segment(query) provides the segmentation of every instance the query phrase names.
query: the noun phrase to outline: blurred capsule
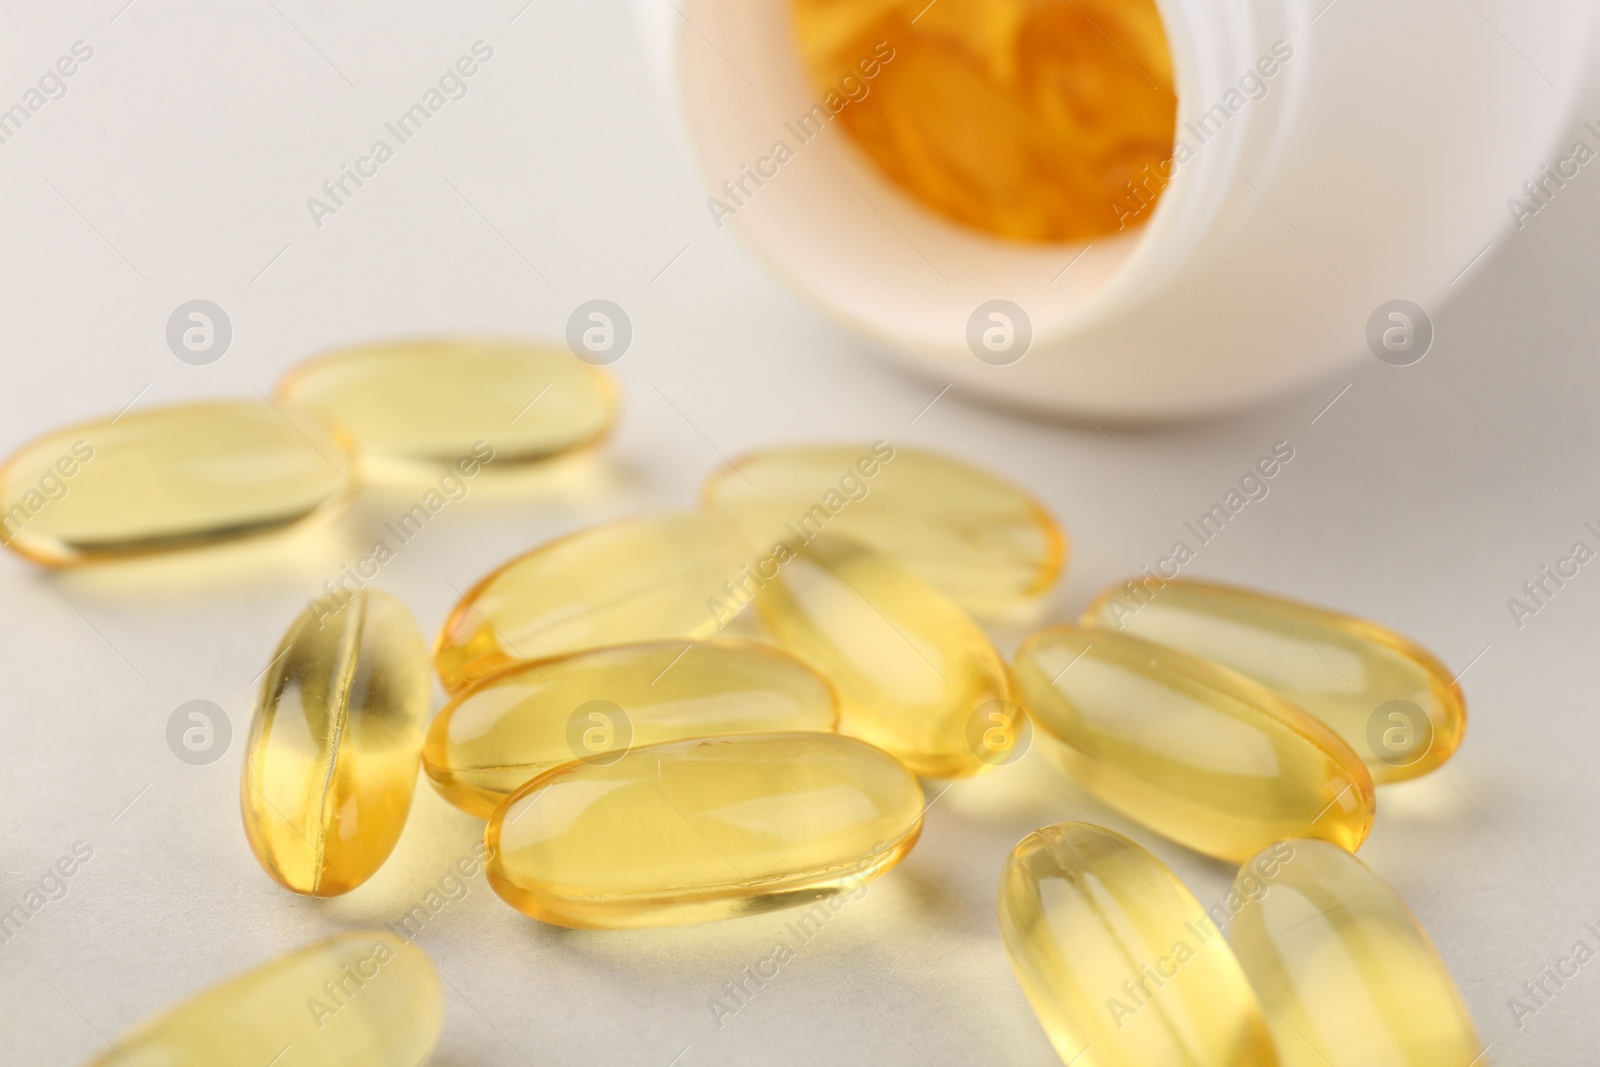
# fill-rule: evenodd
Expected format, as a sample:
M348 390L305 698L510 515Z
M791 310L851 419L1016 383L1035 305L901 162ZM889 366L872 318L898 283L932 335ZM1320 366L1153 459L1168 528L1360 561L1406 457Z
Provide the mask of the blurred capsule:
M412 1067L424 1063L439 1039L445 1014L440 978L422 949L387 932L368 930L342 934L311 945L233 977L146 1020L116 1039L111 1049L91 1061L88 1067L227 1067L281 1063L320 1067L343 1067L354 1064Z
M1064 567L1067 549L1065 532L1032 496L992 473L940 454L876 442L872 444L782 447L743 456L707 481L702 494L706 506L737 521L754 543L763 547L778 539L797 545L826 529L886 554L939 589L966 609L982 615L1009 615L1024 611L1055 583Z
M1103 591L1083 614L1082 625L1110 628L1213 660L1257 680L1324 722L1363 758L1376 784L1416 778L1444 764L1462 743L1466 722L1465 700L1447 668L1429 652L1403 636L1372 622L1247 588L1193 581L1134 579Z
M672 740L735 734L835 730L838 716L836 698L827 682L806 666L779 651L752 644L669 641L593 650L522 665L483 680L455 696L432 722L424 748L424 767L437 790L454 805L485 820L513 792L541 773L577 758L599 763L619 759L630 747Z
M444 688L451 693L514 664L598 647L671 638L697 639L714 636L737 609L722 618L716 607L737 599L741 588L754 592L747 555L732 525L714 517L693 513L668 513L598 525L549 542L502 565L469 590L448 617L435 644L434 661Z
M365 589L341 606L316 601L298 617L284 638L264 678L245 756L241 795L245 832L257 860L276 881L295 892L323 897L345 894L371 877L391 853L404 826L414 794L424 721L429 707L426 644L414 620L398 599Z
M354 434L370 470L392 473L474 467L492 456L492 470L501 471L536 463L595 444L608 432L616 412L615 389L609 374L582 362L563 350L525 342L463 338L393 341L340 350L300 363L281 381L276 392L281 401L319 411Z
M1430 940L1400 898L1355 856L1320 840L1290 840L1248 861L1235 881L1234 894L1245 902L1228 927L1228 937L1245 972L1264 1002L1282 1062L1289 1067L1466 1067L1483 1063L1484 1051L1468 1010Z
M757 594L758 615L782 647L816 668L833 684L841 699L841 730L889 751L920 776L949 778L984 773L1003 761L1021 734L1022 711L1013 701L1010 677L1003 660L985 633L962 610L927 583L880 554L840 537L824 536L802 547Z
M32 561L51 566L70 565L207 545L284 530L334 508L355 490L355 476L349 436L313 417L262 403L221 401L133 411L108 420L61 429L21 447L0 466L0 541Z
M1288 836L1323 837L1353 852L1367 836L1375 813L1373 781L1356 755L1320 722L1253 681L1210 662L1109 630L1056 626L1033 634L1017 652L1015 671L1024 702L1039 732L1057 742L1045 748L1072 778L1113 808L1192 849L1238 863L1272 841Z
M826 733L751 735L669 742L632 749L616 761L567 763L529 782L495 811L486 828L489 885L514 908L550 924L583 928L618 928L701 922L807 904L829 916L849 898L861 895L865 882L894 866L909 852L920 832L924 799L917 781L892 757L861 741Z
M1016 845L1002 873L998 905L1001 938L1020 985L1063 1062L1078 1067L1268 1067L1277 1061L1256 1000L1219 929L1170 869L1142 846L1113 831L1085 823L1061 823L1033 832Z

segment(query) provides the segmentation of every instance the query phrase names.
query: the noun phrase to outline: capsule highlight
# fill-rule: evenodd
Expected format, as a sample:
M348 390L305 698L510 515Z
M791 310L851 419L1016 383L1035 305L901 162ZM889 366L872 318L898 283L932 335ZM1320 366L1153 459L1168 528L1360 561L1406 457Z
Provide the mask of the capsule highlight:
M684 512L629 519L589 528L547 543L501 566L468 591L447 619L435 643L434 662L445 689L451 693L514 664L600 647L672 638L697 639L713 637L738 610L726 608L729 594L744 588L753 595L751 564L734 528L716 517Z
M1465 700L1448 669L1432 654L1408 638L1372 622L1256 590L1206 582L1139 578L1103 590L1082 616L1082 625L1110 628L1216 661L1256 680L1327 724L1363 759L1376 784L1401 781L1424 775L1446 762L1462 744L1466 726Z
M754 644L668 641L594 650L522 665L483 680L454 697L431 723L423 750L424 766L436 789L453 805L486 820L507 797L536 776L574 759L599 764L620 759L630 747L700 737L756 733L834 731L838 720L837 701L829 684L813 670L779 651Z
M400 836L412 803L429 692L425 642L413 618L397 599L376 591L362 590L335 612L316 602L298 617L281 642L262 683L244 760L241 801L246 836L259 863L279 884L298 893L322 897L345 894L371 877L388 857Z
M532 343L464 338L394 341L339 350L301 363L287 374L276 389L279 401L315 410L348 429L358 441L371 471L391 474L430 473L492 455L496 472L535 464L594 445L607 435L616 415L616 390L609 374L576 359L568 352Z
M354 492L357 477L349 435L313 417L259 403L224 401L139 410L53 432L17 449L0 467L0 540L22 556L45 566L66 566L209 545L286 530L334 509Z
M1425 932L1400 898L1359 859L1320 840L1293 840L1274 847L1292 849L1292 857L1263 870L1259 857L1241 870L1234 892L1249 899L1230 924L1227 935L1245 972L1261 998L1285 1067L1418 1067L1428 1064L1480 1064L1485 1050L1459 992Z
M1237 960L1201 905L1159 859L1124 835L1086 823L1061 823L1033 832L1016 845L1002 873L998 905L1001 936L1015 975L1063 1063L1091 1067L1145 1067L1182 1064L1268 1067L1277 1063L1267 1025Z
M884 556L841 537L819 538L784 565L756 596L756 606L762 621L781 646L814 667L833 684L841 699L841 730L890 752L920 776L948 778L982 774L1005 762L1023 733L1024 715L1013 696L1009 671L988 637L967 615L935 589Z
M1065 566L1068 543L1064 531L1034 497L994 474L940 454L878 442L870 444L787 447L746 454L708 480L701 493L705 506L736 521L753 544L764 547L781 540L797 551L827 529L889 556L975 614L1005 616L1027 611L1057 580Z
M313 1067L342 1067L349 1064L420 1065L432 1053L442 1030L444 1007L440 978L422 949L387 932L368 930L342 934L311 945L233 977L146 1020L116 1039L112 1048L90 1061L89 1067L167 1067L271 1063L292 1047L294 1063Z
M1033 634L1018 651L1014 668L1023 700L1040 734L1055 741L1046 748L1068 775L1113 808L1192 849L1239 863L1266 845L1285 836L1321 837L1353 852L1366 838L1376 810L1372 779L1355 753L1324 725L1259 684L1214 663L1113 631L1057 626Z
M496 810L486 827L488 883L511 906L546 923L579 928L623 928L701 922L799 905L838 911L840 895L858 896L865 882L894 866L908 853L920 833L924 798L918 782L891 756L863 742L834 734L801 733L673 741L632 749L612 763L568 762L528 783Z

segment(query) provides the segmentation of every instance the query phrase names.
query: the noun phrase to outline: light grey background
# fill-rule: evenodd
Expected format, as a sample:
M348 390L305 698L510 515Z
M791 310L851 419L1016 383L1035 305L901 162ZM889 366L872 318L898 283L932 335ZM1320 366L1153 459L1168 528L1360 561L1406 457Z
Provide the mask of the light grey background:
M1462 277L1425 361L1399 369L1365 356L1312 390L1228 421L1150 430L1046 424L983 407L892 370L794 299L709 220L691 163L672 134L622 0L327 6L296 0L107 0L75 5L12 2L0 38L0 105L8 105L80 38L95 55L0 153L0 448L72 420L202 395L255 395L298 358L337 343L412 332L562 335L570 310L589 298L616 300L633 319L622 424L591 486L522 499L477 492L444 513L381 574L432 632L463 588L493 565L552 535L611 516L691 501L700 480L741 449L783 441L837 438L934 445L1005 471L1043 497L1071 530L1073 558L1051 616L1071 619L1096 588L1155 560L1277 440L1292 444L1295 458L1198 558L1188 573L1255 584L1384 620L1427 643L1463 676L1472 716L1466 747L1440 774L1382 792L1378 825L1361 855L1400 891L1436 940L1501 1065L1594 1062L1600 962L1591 963L1519 1029L1506 1002L1598 922L1600 563L1592 563L1519 629L1506 600L1600 522L1600 426L1594 416L1600 173L1591 168ZM256 678L289 619L411 499L369 493L314 547L227 578L159 566L45 575L6 553L0 560L0 906L8 906L78 841L94 856L0 953L0 1029L7 1063L78 1063L137 1019L229 974L334 931L396 919L469 849L479 826L423 787L396 856L370 883L341 900L310 902L280 891L251 859L237 816L239 757ZM1205 904L1221 897L1231 872L1128 825L1029 761L940 797L911 858L846 909L737 1015L716 1027L708 1000L768 951L785 915L629 934L565 932L522 918L478 881L418 936L450 985L440 1064L1054 1063L1052 1053L1011 977L992 918L997 871L1012 843L1039 824L1086 816L1126 830L1174 864ZM319 230L304 204L480 38L495 52L455 100ZM189 699L213 699L233 718L233 748L212 766L187 766L167 749L167 717ZM217 302L233 320L232 348L208 367L181 363L166 347L168 314L196 297Z

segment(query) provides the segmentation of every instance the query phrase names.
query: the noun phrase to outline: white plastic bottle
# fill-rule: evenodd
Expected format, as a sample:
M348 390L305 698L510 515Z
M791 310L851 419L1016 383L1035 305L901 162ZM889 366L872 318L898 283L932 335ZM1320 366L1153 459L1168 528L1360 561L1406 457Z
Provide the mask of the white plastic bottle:
M837 128L802 141L792 123L817 102L794 39L790 0L637 0L642 21L678 97L711 196L731 204L720 190L786 142L792 152L729 213L707 207L816 306L927 375L1038 410L1129 420L1195 415L1231 408L1301 385L1388 337L1392 349L1426 343L1429 325L1392 301L1436 311L1515 221L1518 201L1557 190L1541 166L1557 167L1573 146L1555 143L1582 95L1597 24L1594 0L1158 0L1176 74L1178 139L1192 148L1142 226L1083 244L1023 245L947 223L892 186ZM1240 79L1277 50L1266 93L1233 110L1220 130L1194 124L1220 103L1237 101Z

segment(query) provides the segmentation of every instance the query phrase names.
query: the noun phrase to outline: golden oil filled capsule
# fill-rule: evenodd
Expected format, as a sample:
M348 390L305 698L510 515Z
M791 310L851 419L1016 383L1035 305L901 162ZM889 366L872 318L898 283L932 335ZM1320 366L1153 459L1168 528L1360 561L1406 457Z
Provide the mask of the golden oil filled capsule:
M600 649L522 665L483 680L454 697L431 723L423 749L424 767L439 793L462 810L486 819L508 796L536 776L577 758L597 763L618 759L630 747L672 740L734 734L833 731L838 718L836 697L826 681L805 665L779 651L754 644L670 641Z
M1172 60L1156 0L1076 0L1061 4L1014 0L887 0L868 4L821 0L794 0L795 35L823 116L837 115L851 141L885 177L929 209L968 227L1017 241L1082 241L1144 222L1189 149L1175 144L1177 109Z
M334 507L355 490L349 436L313 417L262 403L220 401L135 411L57 431L21 447L0 466L0 535L8 547L39 564L62 566L212 544L286 529Z
M1356 857L1318 840L1295 840L1283 843L1293 852L1268 874L1253 861L1242 869L1233 891L1246 901L1228 926L1228 937L1245 972L1263 1001L1285 1067L1421 1067L1482 1064L1485 1051L1464 1002L1427 935L1398 896Z
M292 1064L304 1067L344 1067L351 1064L421 1065L437 1044L445 1015L440 978L422 949L385 931L348 932L313 944L231 978L144 1021L116 1039L113 1048L91 1061L89 1067L213 1067L250 1064Z
M724 603L735 582L747 582L748 560L734 527L715 517L684 512L634 518L588 528L547 543L501 566L468 591L447 619L435 644L434 662L445 689L451 693L514 664L599 647L671 638L698 639L714 635L723 623L713 605Z
M1402 635L1371 622L1251 589L1195 581L1135 579L1103 591L1083 614L1082 625L1110 628L1215 661L1258 681L1324 722L1361 756L1376 784L1399 781L1426 774L1446 762L1462 744L1466 723L1465 701L1447 668L1430 653Z
M391 853L406 822L414 792L429 691L425 641L412 617L398 599L363 589L342 606L314 602L295 620L280 645L263 680L244 761L241 800L246 836L259 863L276 881L295 892L326 897L346 893L371 877Z
M494 891L520 911L548 923L577 928L622 928L709 921L804 904L832 913L866 881L891 868L909 852L920 832L924 802L920 786L898 761L870 745L835 733L753 735L668 742L629 750L614 762L570 762L529 782L497 809L486 828L487 876Z
M755 597L759 616L781 646L816 668L834 685L841 702L840 730L891 752L919 776L950 778L980 774L1004 762L1023 733L1025 718L1013 698L1009 671L988 637L967 615L935 589L884 556L843 538L824 536L782 564Z
M1364 766L1347 745L1317 720L1258 684L1217 664L1112 631L1057 625L1030 636L1016 654L1015 673L1024 702L1039 732L1056 742L1045 749L1072 778L1111 807L1190 848L1238 863L1269 843L1288 836L1321 837L1353 852L1366 839L1375 813L1374 786Z
M737 521L752 543L763 548L779 541L796 547L828 529L892 557L969 610L984 615L1008 615L1026 609L1056 582L1065 564L1067 544L1063 530L1033 497L994 474L937 453L889 445L881 440L870 445L828 445L779 448L746 455L707 481L702 494L706 506Z
M491 470L504 470L539 462L595 444L608 432L616 412L615 388L609 375L561 350L524 342L461 339L394 341L341 350L304 362L289 372L276 391L281 401L316 410L350 430L362 448L364 460L376 471L436 470L492 456Z
M1241 968L1216 925L1169 868L1143 847L1116 832L1086 823L1061 823L1035 831L1016 845L1002 873L998 904L1001 937L1017 979L1062 1061L1075 1067L1157 1067L1163 1065L1266 1067L1277 1063L1268 1029Z

